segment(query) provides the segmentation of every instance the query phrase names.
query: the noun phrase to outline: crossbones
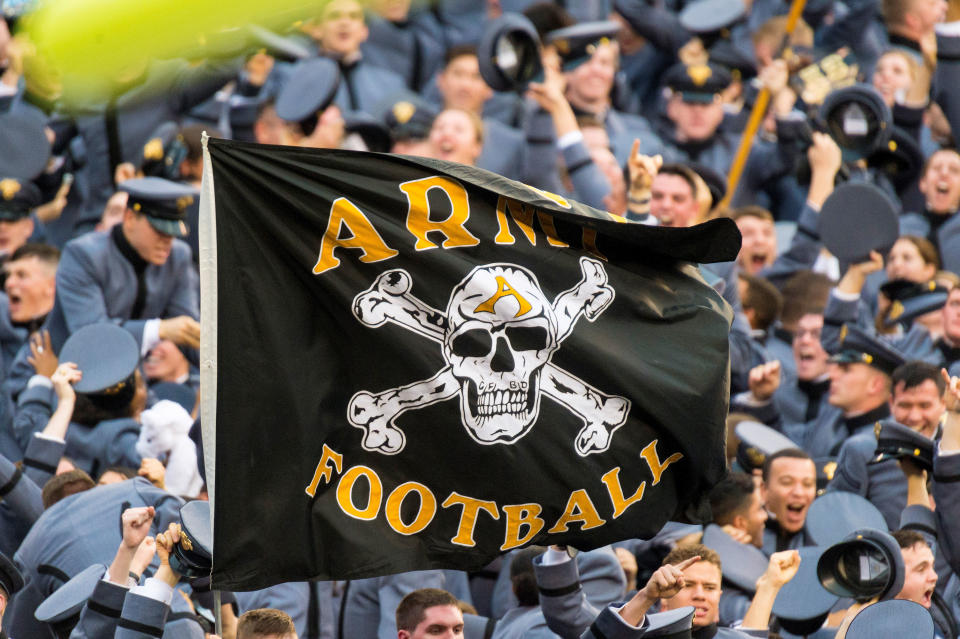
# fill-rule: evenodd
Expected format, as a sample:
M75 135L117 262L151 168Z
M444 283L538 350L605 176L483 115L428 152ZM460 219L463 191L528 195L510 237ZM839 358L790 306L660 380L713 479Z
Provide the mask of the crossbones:
M362 446L367 450L396 455L405 447L405 433L394 424L404 411L421 408L460 395L461 417L470 436L480 444L513 443L526 434L538 417L541 392L579 417L585 423L575 438L575 449L580 456L608 450L613 432L625 423L632 403L624 397L607 395L548 361L571 332L581 316L593 322L615 298L602 263L583 256L580 261L582 280L572 288L559 294L552 303L546 299L532 272L512 264L493 264L475 268L452 292L446 314L433 308L411 294L412 279L404 269L384 271L371 286L353 299L353 315L366 326L379 327L391 322L442 345L446 365L431 378L376 393L361 390L353 395L348 405L348 421L364 431Z

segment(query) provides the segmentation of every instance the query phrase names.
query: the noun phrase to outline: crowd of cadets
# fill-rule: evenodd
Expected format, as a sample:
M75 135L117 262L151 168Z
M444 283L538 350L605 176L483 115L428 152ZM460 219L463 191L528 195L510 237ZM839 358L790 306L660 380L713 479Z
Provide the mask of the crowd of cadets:
M819 586L812 568L838 520L868 521L892 534L902 551L905 575L898 597L928 609L938 637L957 638L960 613L960 399L956 377L960 356L960 160L951 131L960 127L960 4L941 0L807 0L800 22L788 36L786 0L662 0L557 2L439 0L422 6L401 0L331 0L280 37L261 34L254 53L230 60L134 62L111 100L76 115L61 107L56 87L31 76L30 45L16 27L27 4L13 3L0 19L0 215L2 396L0 400L0 613L2 632L13 638L131 636L199 637L209 632L214 602L202 583L185 584L169 565L181 503L206 496L197 453L199 307L196 224L202 163L200 131L250 142L407 153L471 164L649 225L688 226L719 215L733 217L744 238L737 261L701 269L736 311L730 338L732 386L727 446L732 472L711 494L714 522L704 527L669 523L653 540L634 540L572 556L561 547L517 550L476 575L434 570L344 582L286 583L261 591L222 595L223 636L379 639L428 636L508 637L667 636L692 620L694 636L833 636L863 605L833 598L822 611L808 600ZM875 183L898 203L901 236L894 243L849 264L826 251L818 231L819 210L842 181ZM543 76L521 92L494 92L483 79L476 46L489 22L508 11L524 12L542 41ZM818 125L797 134L834 86L857 79L864 98L890 112L893 132L884 148L853 155ZM726 198L726 175L761 87L772 98L736 192ZM42 603L67 582L84 595L69 604ZM121 544L114 541L122 504Z

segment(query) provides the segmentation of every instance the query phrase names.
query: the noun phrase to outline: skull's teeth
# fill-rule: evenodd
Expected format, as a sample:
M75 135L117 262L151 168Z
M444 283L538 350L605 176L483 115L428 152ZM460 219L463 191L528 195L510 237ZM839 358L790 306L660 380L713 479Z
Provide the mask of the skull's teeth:
M521 391L492 391L490 392L481 394L478 399L478 409L479 415L484 416L495 415L507 413L522 415L526 412L527 398L525 393Z

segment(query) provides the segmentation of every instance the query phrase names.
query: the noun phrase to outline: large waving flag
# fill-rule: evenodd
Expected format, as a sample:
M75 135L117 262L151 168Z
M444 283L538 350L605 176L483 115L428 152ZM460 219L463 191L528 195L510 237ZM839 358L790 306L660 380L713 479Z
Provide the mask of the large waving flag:
M432 567L477 569L502 552L529 544L566 543L585 549L628 538L651 536L669 519L702 516L705 493L724 473L724 423L729 389L727 336L731 314L721 297L700 278L695 263L731 260L740 246L734 223L721 219L685 230L641 226L469 166L402 156L253 145L210 139L207 144L202 210L204 433L214 514L214 585L230 589L260 588L282 581L364 577Z

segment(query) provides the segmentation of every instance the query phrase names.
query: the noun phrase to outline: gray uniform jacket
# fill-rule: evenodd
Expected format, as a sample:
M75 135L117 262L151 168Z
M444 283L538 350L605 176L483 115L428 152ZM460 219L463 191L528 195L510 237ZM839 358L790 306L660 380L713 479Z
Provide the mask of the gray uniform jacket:
M875 455L877 440L873 433L854 436L845 442L840 451L834 476L827 487L827 491L845 491L857 494L867 499L877 507L883 515L889 529L894 530L899 529L901 514L907 503L907 480L894 459L875 464L867 464Z
M280 609L290 615L294 622L299 637L306 639L332 639L336 634L337 623L332 594L332 582L316 582L312 584L316 599L316 620L318 636L308 635L311 591L311 584L307 582L286 582L262 590L234 593L241 613L250 610L264 608Z
M169 257L163 265L147 264L143 276L146 292L140 317L132 317L138 289L138 279L133 265L121 252L112 234L90 232L68 243L64 249L57 272L55 304L44 326L50 331L52 347L58 352L70 334L84 326L101 322L114 322L130 332L138 344L142 345L145 322L153 318L166 318L187 315L199 320L199 290L196 271L193 267L189 245L175 238ZM25 361L30 352L23 347L18 355L7 387L12 396L19 394L34 369Z
M558 635L550 629L539 606L526 606L512 609L497 622L490 639L557 639Z
M935 512L938 525L938 543L955 574L960 574L960 517L960 454L940 455L939 445L935 448L933 497L937 506Z
M796 533L788 534L782 531L775 519L771 518L767 520L763 534L763 542L762 549L765 555L769 556L776 552L784 550L795 550L803 547L816 545L807 533L805 527Z
M362 637L366 639L396 639L397 633L395 611L402 598L408 593L421 588L434 588L446 590L462 600L470 602L469 589L466 574L458 571L446 570L426 570L401 573L383 577L355 580L348 582L343 596L340 621L337 635L338 639L352 639Z
M0 503L0 551L9 557L13 555L32 525L43 514L42 489L48 479L53 476L58 462L64 450L64 442L34 436L31 440L23 461L23 471L19 470L11 460L0 456L0 495L3 499Z
M954 213L940 226L933 238L939 250L944 269L954 272L960 272L960 217ZM930 236L930 223L922 214L914 213L908 213L900 216L900 235L915 235L926 238Z
M203 639L206 634L190 612L186 602L176 591L170 605L154 599L137 594L131 591L125 596L121 615L114 635L115 639L151 639L159 636L163 639Z
M875 329L871 326L863 313L861 300L842 300L832 290L824 312L824 325L821 337L824 349L831 353L839 350L839 335L843 323L857 323L859 327L870 333L875 333ZM906 333L894 336L879 336L898 350L908 360L923 360L936 365L947 366L952 362L948 362L943 352L939 349L927 330L918 324L913 324Z
M90 229L101 216L104 205L114 190L113 177L114 165L124 161L137 161L141 156L143 146L157 127L164 122L176 121L191 108L204 101L235 76L240 69L236 62L211 63L193 67L182 59L152 63L143 82L127 91L110 103L98 106L77 118L77 126L85 144L87 163L85 170L90 195L81 218L74 223L81 231ZM111 145L111 113L115 113L116 149L119 153L115 157Z
M372 13L367 14L368 39L360 45L363 56L372 64L389 69L402 77L411 90L419 92L424 86L442 66L444 50L441 43L440 26L429 11L414 11L404 23L394 23Z
M633 627L627 624L618 614L619 605L611 605L604 608L585 632L581 635L582 639L641 639L648 634L648 626L646 617L639 627ZM770 634L765 630L739 630L717 626L713 639L745 639L751 637L763 639Z
M66 244L58 267L56 281L56 300L47 323L54 348L58 350L68 336L81 327L98 322L112 321L130 332L138 344L142 344L144 324L149 318L166 318L184 315L199 319L198 285L188 245L175 239L170 255L163 265L147 265L143 276L146 289L146 298L140 317L131 317L137 294L137 277L133 266L121 252L112 235L93 232Z
M483 120L484 134L482 151L476 162L476 166L493 172L508 178L521 181L524 179L526 162L526 144L523 132L493 119L486 118Z
M583 585L583 591L588 601L598 609L613 601L621 600L626 593L626 579L616 555L611 546L605 546L597 549L577 554L575 561L579 580ZM512 552L504 558L494 589L491 605L492 615L497 618L501 618L510 610L519 605L513 592L509 574Z
M362 58L354 64L341 64L341 80L334 100L343 112L362 111L372 115L380 104L390 96L407 88L404 80L400 75L388 69L377 66Z
M140 427L139 422L131 418L104 420L92 427L74 423L68 428L66 446L66 455L74 461L75 465L95 478L105 469L112 466L122 466L130 468L139 468L142 458L136 450L136 444L139 437Z
M161 636L165 639L200 639L204 637L202 629L185 600L175 591L170 605L133 593L127 588L102 580L97 583L91 596L81 611L79 621L70 634L70 639L99 639L107 637L122 637L126 639L137 639Z
M120 541L120 518L123 507L153 506L156 510L151 535L166 529L170 523L179 521L179 509L183 502L180 498L155 487L142 477L99 487L65 498L44 512L34 525L15 554L14 561L24 577L25 587L16 594L7 612L13 634L23 637L40 638L50 636L44 625L34 619L33 612L44 599L67 580L94 563L110 564Z
M81 611L79 620L70 635L70 639L96 639L100 637L112 637L116 630L118 621L121 616L128 588L101 579L95 586L90 598Z

